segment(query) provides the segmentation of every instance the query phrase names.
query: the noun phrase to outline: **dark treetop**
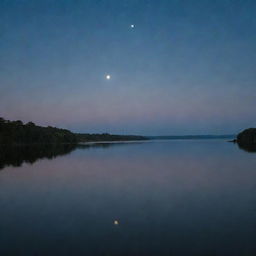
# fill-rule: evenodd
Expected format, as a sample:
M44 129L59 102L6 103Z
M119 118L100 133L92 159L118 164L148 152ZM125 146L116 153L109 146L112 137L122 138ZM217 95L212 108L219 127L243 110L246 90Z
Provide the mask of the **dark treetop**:
M240 144L252 144L256 145L256 128L249 128L239 133L237 137L237 142Z
M241 132L237 135L237 139L236 142L237 142L239 147L249 152L256 152L256 128L249 128Z
M69 130L52 127L48 126L49 127L44 127L38 126L31 122L24 124L20 120L16 121L11 121L0 118L0 144L14 144L49 143L76 143L77 141L76 135L69 131Z

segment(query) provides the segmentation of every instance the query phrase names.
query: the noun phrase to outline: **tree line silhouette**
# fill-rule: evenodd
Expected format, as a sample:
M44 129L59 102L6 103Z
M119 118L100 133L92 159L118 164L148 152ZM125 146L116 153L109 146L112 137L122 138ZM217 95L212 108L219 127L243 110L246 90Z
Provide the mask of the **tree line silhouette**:
M110 141L143 140L148 139L144 136L122 135L112 135L107 133L99 134L90 134L74 133L66 129L62 129L50 126L46 127L39 126L34 124L33 122L29 122L25 124L20 120L14 121L6 120L0 117L0 145L3 144L9 145L12 144L57 144L64 143L75 144L80 142L101 141Z
M76 135L69 131L70 130L56 128L50 126L46 127L36 126L33 122L29 122L25 124L20 120L14 121L5 120L4 118L0 118L0 144L14 144L49 143L77 143L77 139Z
M106 141L123 141L142 140L147 140L148 138L143 136L129 135L115 135L106 133L98 134L90 134L86 133L86 134L77 133L76 135L79 142L83 142Z

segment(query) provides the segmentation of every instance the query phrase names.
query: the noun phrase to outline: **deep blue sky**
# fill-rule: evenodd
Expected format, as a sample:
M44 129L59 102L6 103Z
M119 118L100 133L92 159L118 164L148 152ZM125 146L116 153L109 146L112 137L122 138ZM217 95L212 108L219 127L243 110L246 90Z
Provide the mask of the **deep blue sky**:
M53 0L0 0L0 116L9 119L20 119L24 121L31 121L43 125L50 125L68 128L80 132L96 132L129 133L150 135L177 134L208 134L235 133L242 129L256 125L256 1L198 0L85 0L81 1ZM106 74L112 75L110 80L105 79ZM135 24L135 29L130 28L130 24Z

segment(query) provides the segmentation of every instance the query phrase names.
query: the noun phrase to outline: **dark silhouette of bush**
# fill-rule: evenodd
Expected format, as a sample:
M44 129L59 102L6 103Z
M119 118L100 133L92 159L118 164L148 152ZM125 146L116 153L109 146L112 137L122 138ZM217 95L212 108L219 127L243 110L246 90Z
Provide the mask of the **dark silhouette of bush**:
M256 128L250 128L248 129L247 129L243 131L237 135L237 143L240 144L252 145L256 145Z
M243 131L237 135L237 139L236 141L239 147L240 148L248 152L256 152L256 128L250 128Z

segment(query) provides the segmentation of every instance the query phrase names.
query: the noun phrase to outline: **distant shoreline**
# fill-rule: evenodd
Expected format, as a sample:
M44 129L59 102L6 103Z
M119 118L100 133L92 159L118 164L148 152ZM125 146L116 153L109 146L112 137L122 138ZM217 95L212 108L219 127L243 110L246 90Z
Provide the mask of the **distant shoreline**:
M0 145L29 145L52 144L73 144L90 143L127 142L131 142L159 140L190 140L197 139L195 140L210 139L223 139L232 140L236 139L236 135L232 134L218 135L176 135L154 136L128 135L117 135L106 133L99 134L81 133L74 133L66 129L62 129L50 126L46 127L38 126L31 122L24 124L19 120L15 121L5 120L4 118L0 118Z
M236 135L232 134L230 135L183 135L177 136L173 135L169 136L146 136L151 140L178 140L183 139L181 140L198 139L235 139L236 137Z
M50 126L46 127L39 126L31 122L24 124L21 120L11 121L0 117L0 145L17 145L50 144L75 144L85 142L110 141L135 141L148 140L148 138L144 136L130 135L114 135L107 133L98 134L80 133L74 133L68 130Z

